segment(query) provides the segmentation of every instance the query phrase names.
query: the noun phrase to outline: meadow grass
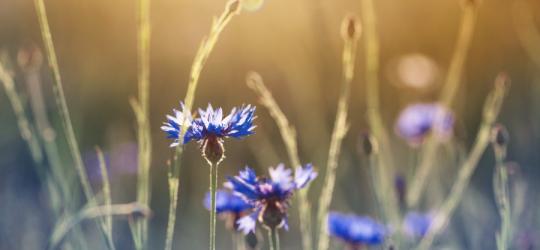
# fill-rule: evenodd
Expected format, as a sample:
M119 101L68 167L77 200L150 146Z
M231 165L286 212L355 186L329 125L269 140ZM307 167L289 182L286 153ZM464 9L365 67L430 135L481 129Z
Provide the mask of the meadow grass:
M264 84L261 76L255 72L250 72L247 76L247 84L258 96L261 104L267 108L271 116L278 126L291 166L296 167L302 165L299 157L298 150L296 131L287 118L273 97L271 93ZM303 249L313 249L312 243L313 239L312 224L312 206L308 200L309 187L299 191L297 196L298 208L298 214L300 218L300 225L302 237L302 243Z

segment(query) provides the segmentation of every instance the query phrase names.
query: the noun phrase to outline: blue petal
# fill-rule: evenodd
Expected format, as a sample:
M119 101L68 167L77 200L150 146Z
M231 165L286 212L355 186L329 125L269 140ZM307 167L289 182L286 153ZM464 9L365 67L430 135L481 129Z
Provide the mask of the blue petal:
M224 190L218 190L216 193L216 209L217 213L230 212L235 213L239 213L253 207L245 201L240 197L229 192ZM211 197L210 192L207 192L205 196L204 202L204 206L209 210L210 210Z
M297 189L299 189L305 187L306 185L317 177L317 172L314 171L313 168L312 164L306 164L305 167L300 167L300 166L295 169L295 184Z
M368 217L362 217L331 212L328 216L328 230L329 234L352 244L362 244L375 245L383 243L387 233L386 227L379 223Z
M255 232L257 218L259 213L259 211L255 211L249 215L241 218L236 222L238 226L238 230L243 232L246 235L251 232Z

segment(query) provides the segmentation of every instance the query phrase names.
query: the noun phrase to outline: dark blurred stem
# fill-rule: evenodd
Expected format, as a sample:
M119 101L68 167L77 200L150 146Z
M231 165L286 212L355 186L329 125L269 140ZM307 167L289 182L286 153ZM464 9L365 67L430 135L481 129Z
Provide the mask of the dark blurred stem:
M451 108L460 85L462 78L466 60L470 48L476 22L479 5L479 1L476 0L472 1L463 1L465 5L463 11L457 40L450 64L444 86L442 90L439 100L443 106ZM425 151L417 171L414 177L407 195L407 202L409 207L416 207L425 188L425 185L437 158L437 152L439 147L439 143L435 135L430 135L425 142Z
M496 237L497 249L500 250L506 250L509 246L509 242L511 234L511 219L510 200L509 193L508 176L508 172L504 162L506 157L506 145L494 145L494 150L496 162L495 174L494 181L494 188L495 194L500 216L501 216L501 227L499 232Z
M218 174L218 165L216 164L210 164L210 182L209 187L211 196L210 211L210 250L215 250L216 248L216 242L215 244L216 238L216 194Z

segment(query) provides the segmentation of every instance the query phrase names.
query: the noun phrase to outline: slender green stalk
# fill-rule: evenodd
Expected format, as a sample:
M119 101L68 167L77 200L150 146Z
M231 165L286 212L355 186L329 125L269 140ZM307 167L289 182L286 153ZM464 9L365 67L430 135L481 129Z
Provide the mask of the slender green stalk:
M364 33L365 70L366 90L367 119L372 135L378 142L380 149L379 151L378 164L380 179L384 181L381 184L385 191L385 200L381 204L387 204L383 208L388 212L384 212L388 218L389 223L395 226L399 225L400 221L399 208L396 195L392 190L392 185L391 180L394 180L395 171L393 163L393 156L389 136L381 115L379 86L380 46L376 20L375 5L373 0L361 0L362 25Z
M41 165L43 162L43 157L38 139L35 132L37 130L32 126L27 117L24 110L24 106L15 88L14 82L12 77L3 66L2 62L0 62L0 80L3 84L4 88L12 107L17 120L18 125L21 136L26 142L31 154L33 160L37 165ZM44 172L41 168L36 169L40 172L40 176L44 176Z
M296 132L293 126L289 124L289 122L270 92L265 86L261 76L255 72L250 72L247 77L247 85L259 96L261 104L267 108L278 127L286 149L292 167L302 166L298 153L298 149L296 137ZM312 246L311 205L308 199L308 193L309 187L299 190L297 197L299 213L303 249L313 249Z
M151 34L150 11L150 0L137 0L137 25L138 29L137 34L138 78L138 100L130 100L136 116L138 131L137 130L138 148L138 178L137 201L142 204L149 205L151 193L150 173L151 157L151 134L149 118L150 68L150 42ZM148 220L144 219L134 223L136 229L132 230L136 249L145 249L148 235Z
M268 228L268 232L269 248L271 250L280 250L280 245L278 229L277 228L273 228L273 229Z
M51 69L54 77L53 92L58 106L61 119L63 124L70 153L74 161L74 164L80 179L83 191L87 200L90 200L93 194L84 166L75 134L72 124L63 89L61 77L56 54L48 21L44 0L34 0L41 31L49 66Z
M345 43L342 56L343 72L343 78L337 110L334 127L331 139L325 176L319 202L317 218L319 229L318 250L326 250L329 246L329 238L326 232L327 228L327 221L326 217L329 209L335 184L336 174L341 148L342 141L348 130L347 120L348 106L350 95L350 86L354 76L354 68L355 64L357 43L359 36L359 30L357 21L351 18L346 18L343 23L345 32L352 31L352 34L344 34L343 38Z
M494 181L493 181L495 196L501 219L501 227L496 236L497 250L505 250L509 248L511 236L511 218L510 199L507 167L505 164L506 152L507 150L506 145L498 145L495 143L493 144L496 163L494 174Z
M453 103L461 82L465 64L470 47L474 32L478 11L480 1L465 1L462 18L456 45L450 64L444 86L442 90L439 100L442 105L446 107L451 107ZM425 152L411 184L407 197L407 202L410 207L415 207L418 203L425 187L427 180L436 161L439 142L435 135L430 135L425 142Z
M499 113L507 88L507 78L504 74L500 74L496 80L495 88L488 97L484 105L483 120L476 138L473 148L458 172L457 180L455 181L449 194L440 207L428 231L420 243L417 249L425 250L430 249L434 239L442 230L452 215L470 181L470 179L482 155L489 144L490 136L490 132Z
M102 185L104 204L104 208L108 211L110 211L111 204L112 202L110 184L108 172L103 154L103 152L96 146L96 152L98 157L101 176L102 178ZM101 226L103 231L105 235L107 246L112 250L116 249L114 243L112 232L112 226L113 228L112 219L112 215L108 214L101 219L102 221Z
M126 204L116 204L108 206L86 206L76 214L72 216L67 216L58 221L58 222L55 226L47 249L57 249L58 245L62 242L66 235L77 225L85 220L88 220L105 216L123 215L138 216L142 215L145 216L150 216L150 209L143 205L136 203L128 203Z
M187 110L191 110L193 105L194 99L200 76L207 59L215 46L222 31L234 16L241 11L240 0L233 0L228 2L225 10L218 19L213 22L210 32L208 37L204 38L198 50L193 62L188 83L188 88L184 100L184 104ZM183 151L183 145L180 143L176 148L172 166L169 169L169 189L171 198L169 208L169 218L167 224L167 228L165 250L171 250L174 234L174 226L176 218L177 200L179 189L179 176L181 164L181 160ZM187 119L183 125L179 134L179 138L183 138L188 126L187 127Z
M210 164L210 183L209 188L211 196L210 211L210 245L209 249L211 250L215 250L216 248L216 213L217 215L216 208L216 196L218 173L218 165L216 164Z

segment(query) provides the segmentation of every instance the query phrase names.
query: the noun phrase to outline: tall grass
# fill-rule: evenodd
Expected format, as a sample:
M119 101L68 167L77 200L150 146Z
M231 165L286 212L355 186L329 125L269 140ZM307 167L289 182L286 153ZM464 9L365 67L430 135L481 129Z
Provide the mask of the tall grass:
M466 60L473 36L477 17L478 9L481 1L474 0L472 1L463 1L463 12L457 40L448 71L443 89L439 98L439 102L446 107L451 107L453 104L462 79ZM425 143L423 156L414 177L407 195L407 202L409 207L416 207L425 188L426 182L435 164L439 147L439 142L435 136L430 135Z
M265 106L276 123L278 127L287 152L291 167L295 167L302 166L298 152L297 138L295 129L289 122L286 116L282 111L270 92L265 86L261 76L255 72L250 72L247 76L247 85L257 94L262 105ZM312 242L313 237L312 232L312 207L308 199L309 187L299 190L297 197L298 207L298 212L300 220L300 226L302 237L302 243L303 249L313 249Z
M145 205L149 206L151 195L151 178L150 173L152 149L151 131L149 115L150 72L150 39L151 35L150 26L150 0L137 0L137 52L138 74L138 100L131 99L131 103L136 117L137 125L138 155L138 176L137 201ZM135 228L132 230L136 249L145 249L147 244L148 230L148 220L145 219L135 222Z
M186 110L191 110L194 102L195 94L199 81L200 76L204 66L209 56L218 40L219 36L226 26L234 16L240 13L241 7L241 0L232 0L228 2L224 11L212 24L209 35L202 41L196 54L192 64L186 95L183 102L185 106ZM174 233L174 227L176 219L176 214L179 185L179 178L183 148L182 142L176 147L176 151L171 165L169 169L168 179L169 187L170 199L165 246L165 250L170 250L172 248ZM179 138L183 138L188 126L187 127L187 119L179 132ZM215 213L214 209L210 209Z
M40 26L41 33L46 53L48 64L52 72L54 80L53 83L53 91L59 111L67 141L71 157L73 158L74 164L80 180L86 200L90 200L93 196L93 193L85 169L71 120L63 88L61 75L53 42L53 40L48 21L46 8L43 0L35 0L34 2Z
M459 170L457 178L452 187L448 195L440 207L436 210L437 213L428 231L419 244L418 249L425 250L430 249L434 239L441 233L460 201L466 189L481 157L488 145L490 141L491 130L496 120L501 108L502 103L508 87L508 77L504 74L500 74L495 81L495 88L489 95L486 100L484 106L482 123L477 134L476 139L471 151L461 166Z
M331 201L335 184L336 175L342 142L348 130L347 118L350 95L350 87L354 77L357 43L360 36L360 30L358 22L355 17L348 17L343 20L342 27L342 37L344 41L344 46L342 56L342 82L338 104L334 126L331 138L326 169L325 170L325 178L323 182L323 188L321 192L321 197L319 201L317 217L317 223L319 232L318 237L318 250L326 250L329 246L329 238L327 234L327 216Z
M375 8L375 2L372 0L361 0L362 25L364 33L364 37L363 41L365 57L365 77L366 91L367 121L372 135L379 146L379 153L376 157L378 167L377 172L380 191L382 195L381 205L388 223L395 225L399 225L400 221L399 207L397 203L397 199L392 188L392 181L395 175L395 168L393 160L393 156L388 133L381 115L379 83L380 51L380 47L379 36L377 28L377 20Z

